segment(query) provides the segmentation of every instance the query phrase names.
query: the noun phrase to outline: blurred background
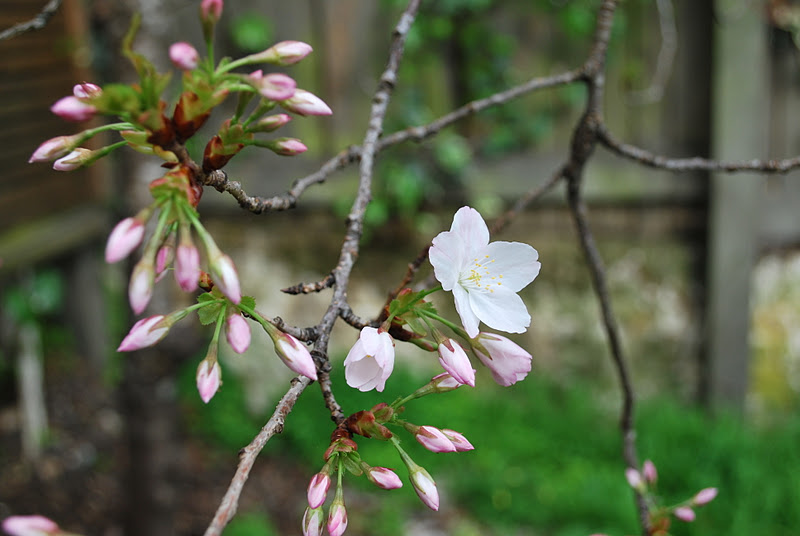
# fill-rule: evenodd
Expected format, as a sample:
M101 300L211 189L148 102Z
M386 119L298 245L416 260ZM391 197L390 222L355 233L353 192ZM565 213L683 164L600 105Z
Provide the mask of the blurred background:
M292 377L259 333L246 355L222 354L224 387L207 406L197 396L193 378L211 335L190 317L178 324L162 343L150 350L122 355L114 351L134 320L126 300L129 265L106 266L101 255L112 224L148 203L147 183L162 174L157 161L124 150L86 170L64 174L26 161L42 140L78 131L48 111L78 81L108 82L134 79L117 51L134 11L144 15L135 48L167 71L169 44L184 39L202 50L196 0L66 0L46 28L0 43L1 161L0 198L0 515L43 513L73 532L97 535L203 534L233 474L238 453L265 423ZM783 176L670 173L649 169L598 149L585 175L587 198L641 404L637 416L639 453L659 468L659 493L670 505L706 486L720 487L720 497L700 511L696 523L673 525L675 535L795 535L800 524L800 253L800 190L796 172ZM529 332L514 339L534 355L532 375L512 388L500 388L481 370L477 386L407 406L410 421L462 431L477 448L469 453L433 455L406 438L407 449L438 481L443 507L435 514L420 504L409 485L394 492L375 490L362 479L345 479L350 535L620 535L638 532L632 496L623 476L618 420L620 397L587 271L561 191L555 190L516 220L498 239L525 241L538 249L543 267L539 278L522 293L533 319ZM626 0L615 14L606 85L605 120L616 137L661 154L738 160L787 157L800 153L798 46L800 1ZM491 221L521 194L548 179L567 155L572 127L586 104L583 86L574 85L529 95L464 120L424 143L399 145L380 154L363 247L348 296L356 314L372 318L430 237L449 227L455 209L469 203ZM396 0L226 0L217 54L239 57L290 38L309 42L315 53L286 72L332 107L333 117L296 119L288 129L311 149L295 159L246 149L225 170L252 195L277 195L348 145L360 143L393 28L404 3ZM409 40L384 132L426 123L457 107L527 80L578 67L586 58L594 28L597 0L443 0L425 2ZM234 200L208 188L199 208L203 221L238 268L245 292L256 297L260 310L300 327L317 324L330 294L290 297L279 289L323 278L335 264L356 183L356 169L346 169L308 191L295 211L255 216L241 211ZM317 386L312 385L257 462L227 535L299 534L308 480L319 470L331 430ZM398 365L383 396L344 388L341 362L357 332L339 326L331 344L337 398L347 414L410 392L440 370L434 357L398 344ZM0 0L2 29L35 16L45 2ZM167 312L192 301L167 278L160 284L149 314ZM370 464L402 469L392 447L361 440L360 453ZM191 151L197 155L226 112L219 111ZM455 316L445 296L436 305Z

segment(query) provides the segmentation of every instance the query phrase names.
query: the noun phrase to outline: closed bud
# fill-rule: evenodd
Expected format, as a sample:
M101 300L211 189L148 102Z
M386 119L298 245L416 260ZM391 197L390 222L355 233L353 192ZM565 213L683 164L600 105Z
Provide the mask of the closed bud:
M226 297L234 304L239 304L241 300L241 294L238 276L233 262L229 256L220 253L210 259L211 269L211 273L215 284Z
M251 332L250 327L247 321L241 314L237 312L228 316L226 323L226 337L228 342L235 352L241 354L245 352L249 346L251 341Z
M198 249L192 243L181 243L177 248L174 266L175 270L175 278L181 289L187 292L192 292L197 289L200 276L200 257Z
M224 4L223 0L202 0L201 5L201 16L203 20L209 20L216 22L221 16Z
M298 41L282 41L263 51L257 54L254 54L248 57L248 63L265 62L284 66L296 63L303 59L313 50L311 46L306 43Z
M337 493L336 497L329 510L327 526L328 532L330 536L341 536L346 530L348 523L347 513L346 510L341 493Z
M706 488L701 490L693 497L692 502L694 505L699 506L704 505L710 502L717 496L718 492L717 488Z
M453 430L447 429L442 429L441 431L447 439L449 439L453 444L457 452L462 452L472 450L474 449L474 446L466 439L464 435L460 433Z
M87 120L94 116L96 112L96 108L83 102L75 96L67 96L59 100L51 106L51 112L65 120L79 122Z
M56 160L70 153L83 137L80 135L72 136L61 136L49 139L41 144L34 152L28 160L29 163L38 162L44 162Z
M305 511L303 518L303 536L323 536L324 518L324 514L322 508L313 508L308 507Z
M292 336L273 327L268 333L273 340L276 353L288 368L297 373L307 377L313 380L317 380L316 366L310 353L306 347L302 343Z
M281 102L281 106L288 110L303 116L311 116L331 115L332 111L328 105L318 97L310 92L300 89L296 89L293 96L289 99Z
M331 482L330 476L325 473L321 472L314 475L311 480L308 487L307 496L309 508L314 509L318 508L324 504Z
M249 77L262 97L274 101L283 101L290 98L295 94L296 88L296 81L287 75L280 73L271 73L266 75L262 75L260 70Z
M280 138L275 140L271 140L266 146L278 155L289 156L293 156L307 151L307 146L297 139L293 138Z
M292 118L287 114L282 113L278 114L272 115L263 118L247 129L251 132L272 132L285 125L290 122Z
M30 516L11 516L5 519L2 524L2 528L4 532L11 536L45 536L63 534L56 523L46 517L35 515Z
M136 314L140 314L147 306L152 295L155 276L154 268L150 262L146 259L141 259L135 266L130 279L128 292L130 304L133 310Z
M439 507L439 496L437 487L435 482L429 473L423 468L417 465L413 469L409 466L409 471L410 479L417 495L424 504L434 511L438 511Z
M119 346L117 352L133 351L154 345L164 338L170 329L171 324L164 322L166 316L162 315L157 315L145 318L136 322Z
M469 359L462 347L457 342L452 339L448 339L438 345L439 362L442 366L459 383L475 387L475 372Z
M204 403L208 403L218 390L221 383L221 370L217 361L215 360L204 359L200 364L197 371L196 380L197 389L200 396Z
M396 489L402 487L402 482L396 473L390 469L382 467L372 467L367 472L367 476L370 481L377 486L385 490Z
M93 151L83 148L76 148L66 155L55 161L52 168L59 171L70 171L78 169L91 162L94 160L93 155L94 157Z
M651 460L646 460L643 464L642 473L646 481L650 484L654 484L657 480L657 472L656 468L654 464Z
M695 512L691 508L684 506L675 508L674 512L673 512L676 518L682 521L687 522L692 522L695 520L696 516Z
M199 61L199 55L196 49L190 44L186 42L176 42L169 47L169 57L173 64L178 68L185 71L189 71L197 68Z
M445 434L440 430L431 426L419 426L415 432L415 439L427 449L434 453L451 452L458 450L451 440L447 438Z
M644 492L646 490L646 486L641 474L638 470L628 467L625 471L625 475L626 479L631 487L636 490L640 492Z
M102 94L102 88L94 83L83 82L78 84L73 87L73 95L78 98L84 99L88 99L98 97Z
M116 225L109 236L106 246L105 253L105 260L109 263L115 263L125 258L135 249L139 246L143 239L145 231L145 223L138 218L129 217L122 220Z

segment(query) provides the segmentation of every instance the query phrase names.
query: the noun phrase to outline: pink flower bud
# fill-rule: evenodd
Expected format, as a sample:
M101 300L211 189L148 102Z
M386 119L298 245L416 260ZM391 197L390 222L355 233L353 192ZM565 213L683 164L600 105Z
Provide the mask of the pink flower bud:
M475 372L468 357L463 349L457 342L452 339L447 340L438 345L439 361L443 368L458 382L466 385L475 386Z
M282 101L290 98L294 95L296 88L296 83L294 79L282 73L271 73L266 75L262 75L261 71L256 71L250 77L261 95L266 98L273 101Z
M696 517L695 513L692 509L688 507L683 506L676 508L673 512L676 518L682 521L687 522L693 522Z
M442 429L441 432L452 442L455 447L457 452L462 452L472 450L474 450L474 446L460 433L449 429Z
M5 519L2 524L2 529L11 536L45 536L58 534L61 532L57 524L51 520L45 517L36 515L30 516L11 516Z
M143 239L145 231L145 225L138 219L129 217L122 220L116 225L109 236L105 251L105 258L107 263L115 263L125 258L135 249L139 246Z
M249 346L251 341L251 332L250 327L246 319L239 313L229 315L226 324L226 337L228 342L235 352L241 354L245 352Z
M296 63L303 59L313 50L311 46L306 43L298 41L282 41L267 49L263 54L268 55L271 59L265 60L282 65L288 65Z
M641 491L645 490L645 484L643 479L639 471L633 468L628 467L625 471L625 476L629 484L632 488L641 492Z
M102 88L94 83L83 82L78 84L73 87L73 95L78 98L84 99L88 99L100 96L102 93Z
M216 360L210 363L208 359L204 359L200 364L197 371L196 381L198 392L204 403L208 403L218 390L221 383L221 370Z
M156 277L155 281L158 282L166 275L166 271L169 265L172 261L174 257L174 247L170 244L165 244L159 248L156 257L156 262L155 269Z
M654 484L657 480L657 472L656 468L654 464L651 460L644 460L642 472L645 479L649 484Z
M315 95L305 90L300 89L296 89L293 96L289 99L281 102L281 106L288 110L303 116L314 115L331 115L332 112L328 105Z
M164 322L165 315L156 315L142 319L135 323L127 335L122 341L117 350L119 352L133 351L154 345L164 338L170 329L170 324Z
M86 164L93 154L93 152L88 149L82 148L76 148L66 155L55 161L52 168L59 171L70 171L78 169L82 167Z
M430 426L420 426L415 433L415 439L427 449L433 452L439 453L444 452L454 452L457 450L452 441L445 436L440 429Z
M494 380L500 385L509 386L524 379L531 370L532 355L506 337L491 333L481 332L474 341L473 348L474 353L490 371Z
M390 469L382 467L372 467L367 472L367 476L370 481L377 486L385 490L396 489L402 487L402 482L396 473Z
M130 280L128 289L129 299L132 309L137 314L142 313L147 306L152 295L155 275L153 266L143 259L135 266Z
M316 366L312 357L306 347L302 343L292 336L276 329L269 333L273 340L276 353L290 370L314 380L317 380Z
M704 488L697 493L692 500L692 503L697 506L708 504L710 502L717 496L718 492L717 488Z
M51 106L51 112L65 120L77 122L88 120L96 114L96 108L83 102L74 96L67 96L59 100Z
M274 131L290 122L292 118L287 114L282 113L268 116L261 119L254 125L249 128L249 131L254 132L270 132Z
M323 536L324 517L322 508L315 508L313 509L309 507L305 511L303 518L303 536Z
M314 509L318 508L324 504L327 494L331 484L331 480L329 475L324 473L316 473L309 483L307 494L309 508Z
M218 255L210 259L211 267L211 273L214 283L227 298L234 304L239 304L241 300L241 294L238 276L233 262L229 256L228 256L217 251Z
M171 61L177 68L185 71L189 71L197 68L199 61L199 55L196 49L190 44L186 42L176 42L169 47L169 56Z
M289 156L293 156L307 151L307 146L297 139L293 138L278 138L280 139L273 140L269 148L278 155Z
M221 16L224 4L223 0L202 0L201 5L201 15L203 19L211 19L214 21L218 20Z
M409 473L411 482L418 496L423 503L434 511L438 511L439 507L439 497L436 484L429 473L419 465L409 466Z
M432 378L431 383L436 392L447 392L456 389L464 384L460 383L447 372L438 375Z
M197 289L200 276L200 257L198 249L192 244L187 244L183 243L178 246L176 253L175 266L175 278L181 289L187 292L192 292Z
M62 157L70 153L80 138L77 134L74 136L61 136L50 139L42 143L29 158L29 163L51 161Z
M328 517L327 529L330 536L341 536L346 530L348 522L346 510L345 506L343 502L338 502L335 500L331 506Z

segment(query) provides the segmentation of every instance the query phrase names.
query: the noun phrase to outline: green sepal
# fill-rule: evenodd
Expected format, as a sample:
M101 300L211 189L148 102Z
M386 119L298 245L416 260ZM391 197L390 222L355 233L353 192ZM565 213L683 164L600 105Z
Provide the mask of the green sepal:
M348 453L344 455L340 455L340 459L343 465L349 472L355 476L360 476L364 473L361 467L361 460L360 456L357 452L353 451Z
M208 292L198 295L197 301L199 303L210 302L217 302L217 303L209 303L209 304L200 308L197 312L199 321L204 325L208 325L216 322L223 310L224 303L221 303L216 301L219 299Z

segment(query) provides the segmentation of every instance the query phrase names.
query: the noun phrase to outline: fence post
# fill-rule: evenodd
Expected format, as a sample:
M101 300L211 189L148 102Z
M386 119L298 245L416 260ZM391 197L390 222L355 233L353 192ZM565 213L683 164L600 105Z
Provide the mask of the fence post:
M743 409L748 384L750 311L749 302L752 269L758 252L759 211L764 179L754 174L716 174L711 175L709 218L706 328L707 352L705 401L714 406L725 406ZM760 4L745 1L715 0L717 20L715 27L712 111L712 154L715 159L736 160L766 156L769 109L768 66L769 58L763 9Z

